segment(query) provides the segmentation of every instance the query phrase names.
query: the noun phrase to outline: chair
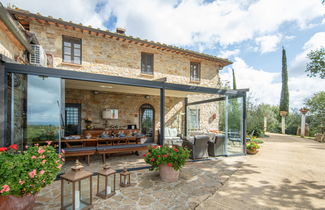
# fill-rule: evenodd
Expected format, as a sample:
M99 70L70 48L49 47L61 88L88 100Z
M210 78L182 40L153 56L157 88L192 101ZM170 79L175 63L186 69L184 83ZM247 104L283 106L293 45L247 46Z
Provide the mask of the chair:
M213 138L208 142L208 152L209 156L213 156L214 157L218 156L225 155L225 135L223 134L215 134Z
M186 138L183 142L183 146L188 148L191 152L191 159L200 159L207 158L208 156L208 146L209 136L207 135L195 135L197 136Z
M180 136L179 136L176 128L170 128L166 127L165 130L164 136L165 136L164 140L164 144L173 145L182 146L183 141Z

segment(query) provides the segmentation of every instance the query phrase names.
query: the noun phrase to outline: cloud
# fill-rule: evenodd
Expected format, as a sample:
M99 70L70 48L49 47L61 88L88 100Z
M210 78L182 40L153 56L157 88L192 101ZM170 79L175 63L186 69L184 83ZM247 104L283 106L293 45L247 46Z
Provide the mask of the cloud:
M219 57L228 58L232 56L237 55L241 52L240 51L239 49L235 49L233 50L227 50L223 51L218 55Z
M96 28L98 27L103 29L107 29L104 25L104 21L109 18L109 14L102 14L96 13L96 5L101 1L91 0L57 0L53 1L49 0L41 0L43 1L35 0L3 0L2 2L4 6L9 4L14 5L21 9L29 11L35 13L39 13L45 16L51 16L55 18L61 18L67 21L72 21L76 23L81 23L86 26L91 25Z
M277 46L278 44L281 40L282 36L280 35L269 35L267 36L257 37L255 40L258 46L258 50L263 54L264 53L273 52L277 50Z
M46 0L41 1L35 0L4 0L3 4L12 3L21 8L47 15L58 17L87 25L91 25L105 29L105 23L112 17L116 18L116 26L126 28L126 33L130 35L161 42L185 47L189 46L202 51L207 48L212 49L217 45L226 46L261 37L276 33L281 25L289 22L302 29L310 25L312 21L323 17L325 9L319 0L288 0L284 1L280 0L256 0L252 1L242 0L213 1L195 0L101 0L58 0L54 1ZM272 46L267 46L263 41L264 51L273 50Z
M256 103L265 103L274 105L278 105L280 101L281 85L281 76L280 72L278 73L267 72L261 69L256 69L253 67L248 65L244 60L239 57L234 58L233 68L235 69L237 88L248 88L250 89L249 93L253 96L253 98L257 99ZM293 108L301 108L303 105L305 99L310 97L314 93L325 90L325 84L323 80L318 78L309 78L305 75L293 77L289 73L288 87L289 85L290 107ZM230 68L226 68L221 74L221 79L224 80L232 81L232 73Z
M302 29L308 25L312 20L323 16L324 10L319 0L289 0L283 1L279 0L241 1L236 0L222 1L215 1L208 3L202 0L196 0L180 1L176 6L174 1L157 0L153 1L139 0L135 1L117 0L111 0L106 5L107 10L117 17L117 25L127 29L127 33L166 43L184 46L196 46L200 44L211 46L218 43L225 46L252 39L257 35L262 36L277 31L282 24L288 22L295 24ZM290 8L290 13L287 9Z
M318 49L322 47L325 47L325 32L317 32L319 33L315 33L304 45L303 48L303 52L299 53L293 60L290 66L289 70L289 74L294 75L292 76L306 75L305 70L306 66L308 62L307 54L312 50Z

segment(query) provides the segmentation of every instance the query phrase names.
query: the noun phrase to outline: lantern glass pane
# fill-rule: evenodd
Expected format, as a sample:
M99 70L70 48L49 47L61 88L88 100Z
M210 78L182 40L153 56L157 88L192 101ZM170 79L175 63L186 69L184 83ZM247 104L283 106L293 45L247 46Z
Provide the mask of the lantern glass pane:
M65 180L63 180L63 184L64 184L62 192L63 194L63 207L68 207L65 209L72 209L72 182L69 182Z
M90 178L87 178L80 181L79 181L78 185L80 192L80 205L81 209L85 207L90 204ZM93 187L95 186L94 184Z

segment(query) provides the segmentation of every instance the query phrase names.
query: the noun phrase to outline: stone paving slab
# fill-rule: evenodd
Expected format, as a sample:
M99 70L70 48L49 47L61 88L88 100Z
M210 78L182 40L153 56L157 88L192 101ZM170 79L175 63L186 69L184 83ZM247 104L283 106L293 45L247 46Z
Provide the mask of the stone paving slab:
M201 202L207 199L211 196L228 180L230 176L242 166L246 160L247 156L238 156L240 157L217 158L212 160L193 162L188 162L181 172L179 181L172 183L162 182L159 177L159 172L152 172L147 169L130 172L132 173L131 182L135 183L131 187L123 188L117 187L117 194L111 198L104 200L95 196L97 184L97 177L93 177L94 209L121 209L125 210L130 209L140 210L151 209L193 209L198 206ZM36 204L34 210L53 209L60 209L60 180L55 182L41 190L37 198ZM136 166L141 166L145 165L141 156L126 156L114 157L109 160L113 169L120 169L127 165ZM95 160L87 169L95 172L103 165L99 160ZM67 164L64 170L68 170L68 166L72 166L73 160ZM119 175L117 175L117 183L119 183Z

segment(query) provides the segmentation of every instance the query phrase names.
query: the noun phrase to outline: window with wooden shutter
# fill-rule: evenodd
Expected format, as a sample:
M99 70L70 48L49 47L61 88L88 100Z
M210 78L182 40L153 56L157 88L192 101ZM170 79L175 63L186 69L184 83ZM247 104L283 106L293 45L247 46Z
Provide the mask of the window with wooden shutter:
M72 37L64 36L63 37L63 47L62 51L63 53L62 58L63 56L63 62L68 63L77 64L81 64L82 60L82 43L81 39Z
M190 80L193 81L200 81L200 63L191 62L190 65Z
M141 53L141 73L148 74L153 74L153 54L145 53Z

